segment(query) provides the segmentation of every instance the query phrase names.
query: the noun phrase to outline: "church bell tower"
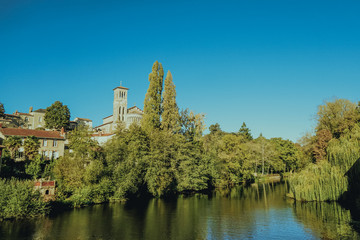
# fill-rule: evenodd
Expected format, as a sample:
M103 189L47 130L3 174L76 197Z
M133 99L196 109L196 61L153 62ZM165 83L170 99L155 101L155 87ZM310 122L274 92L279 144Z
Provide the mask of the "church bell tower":
M126 122L127 118L127 93L129 89L121 86L121 83L120 86L113 89L114 93L113 112L113 121L114 123L119 122Z

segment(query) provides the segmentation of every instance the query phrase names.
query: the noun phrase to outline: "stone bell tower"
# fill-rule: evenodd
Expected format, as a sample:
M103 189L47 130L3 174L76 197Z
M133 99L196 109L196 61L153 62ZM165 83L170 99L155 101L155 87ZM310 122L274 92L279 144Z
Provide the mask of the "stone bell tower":
M113 112L113 121L114 123L119 122L126 122L127 118L127 93L129 89L121 86L121 83L120 86L113 89L114 93Z

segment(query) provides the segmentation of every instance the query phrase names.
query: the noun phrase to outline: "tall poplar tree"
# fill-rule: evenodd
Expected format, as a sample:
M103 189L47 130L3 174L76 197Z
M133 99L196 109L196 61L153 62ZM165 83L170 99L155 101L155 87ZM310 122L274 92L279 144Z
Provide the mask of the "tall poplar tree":
M155 129L160 129L160 119L162 111L161 106L161 97L163 86L163 79L164 73L163 69L162 64L157 61L153 64L152 71L149 75L149 80L150 84L145 97L144 104L144 113L142 121L142 126L146 132L150 132Z
M178 132L180 129L179 118L180 120L178 105L177 107L176 98L176 91L171 72L169 70L168 72L165 80L164 87L163 104L163 108L161 124L161 128L165 130L168 130L174 133Z

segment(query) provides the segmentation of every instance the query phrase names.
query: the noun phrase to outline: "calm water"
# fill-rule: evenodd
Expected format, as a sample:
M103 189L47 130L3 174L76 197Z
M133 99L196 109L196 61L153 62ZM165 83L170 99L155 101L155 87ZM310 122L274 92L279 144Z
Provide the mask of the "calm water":
M153 240L164 239L360 239L356 230L359 223L352 219L350 212L335 203L312 203L296 204L284 197L287 190L286 183L268 183L236 188L229 191L216 192L210 196L204 195L197 195L189 197L180 197L176 199L166 201L157 199L129 204L118 203L101 205L68 211L54 217L23 221L7 221L0 223L0 239L149 239Z

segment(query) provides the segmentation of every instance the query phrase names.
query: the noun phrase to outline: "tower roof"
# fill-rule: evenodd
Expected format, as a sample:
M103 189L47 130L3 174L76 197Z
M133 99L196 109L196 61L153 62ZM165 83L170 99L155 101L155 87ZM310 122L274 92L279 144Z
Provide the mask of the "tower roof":
M114 90L119 88L120 89L129 90L129 88L124 87L120 86L113 89Z

